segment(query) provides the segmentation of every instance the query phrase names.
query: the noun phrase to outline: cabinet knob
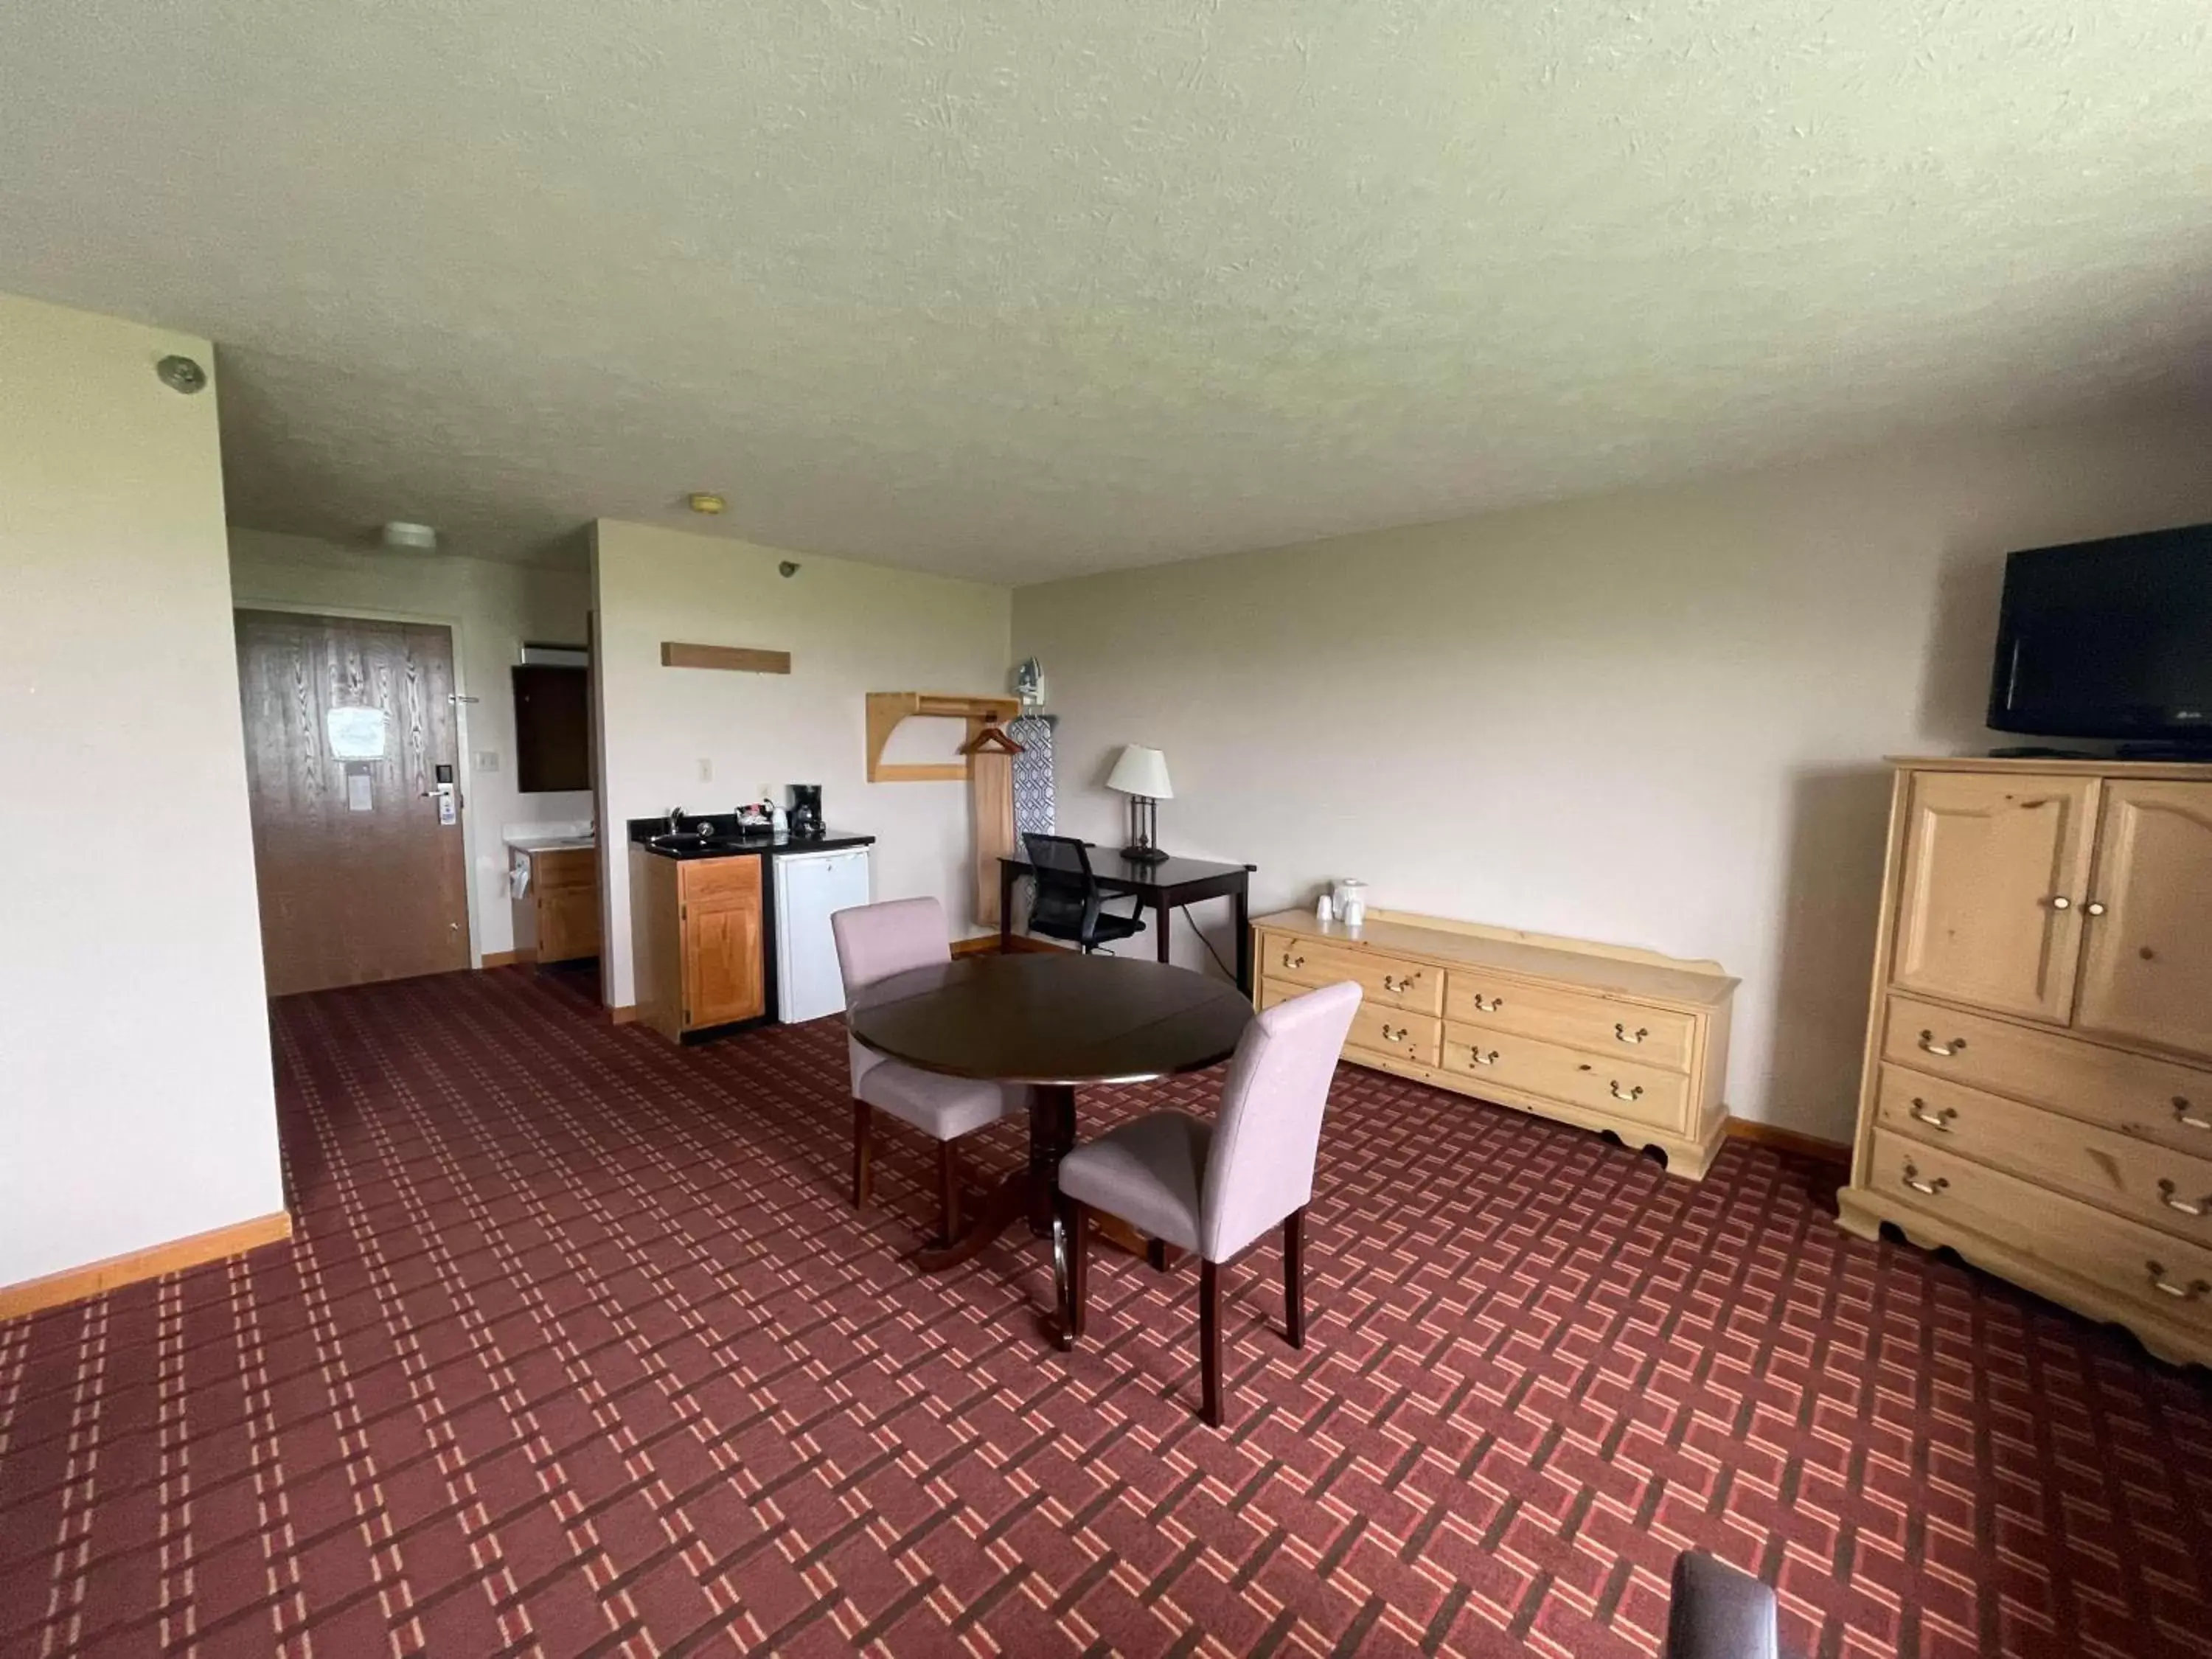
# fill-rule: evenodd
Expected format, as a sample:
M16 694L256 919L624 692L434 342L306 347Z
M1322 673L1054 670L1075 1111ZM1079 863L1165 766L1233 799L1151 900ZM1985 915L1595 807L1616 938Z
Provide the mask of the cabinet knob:
M2051 896L2048 902L2051 908L2056 911L2065 911L2072 907L2071 898L2063 895Z
M1954 1038L1946 1042L1937 1042L1931 1030L1923 1030L1918 1036L1917 1045L1923 1051L1937 1057L1949 1057L1961 1052L1967 1046L1966 1039L1960 1037Z
M2167 1278L2166 1267L2155 1261L2147 1261L2146 1265L2150 1285L2160 1293L2179 1301L2193 1303L2212 1293L2212 1284L2202 1279L2192 1279L2185 1285Z
M2101 916L2106 914L2107 907L2101 902L2092 901L2085 906L2086 913L2092 916Z

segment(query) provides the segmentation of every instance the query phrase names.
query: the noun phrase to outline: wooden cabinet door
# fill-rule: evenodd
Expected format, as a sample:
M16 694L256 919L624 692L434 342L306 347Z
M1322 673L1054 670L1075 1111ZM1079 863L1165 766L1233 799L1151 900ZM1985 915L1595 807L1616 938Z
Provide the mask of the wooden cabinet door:
M2090 778L1999 774L1919 772L1911 778L1891 972L1898 988L2062 1024L2072 1010L2099 780Z
M594 957L599 953L600 923L597 886L572 886L549 888L538 896L538 947L536 959L542 963L556 963Z
M684 1027L696 1029L755 1018L765 1012L762 909L757 897L717 896L705 901L689 901L684 922Z
M2091 885L2076 1025L2087 1032L2212 1057L2212 782L2112 781L2106 785L2094 880Z

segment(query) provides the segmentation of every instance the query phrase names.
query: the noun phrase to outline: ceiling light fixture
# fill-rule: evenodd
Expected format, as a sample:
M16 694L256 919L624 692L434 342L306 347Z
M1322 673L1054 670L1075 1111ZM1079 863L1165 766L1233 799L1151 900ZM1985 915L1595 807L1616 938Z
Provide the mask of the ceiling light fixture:
M708 515L721 514L726 508L726 501L721 495L706 492L690 494L686 499L690 509L696 514Z
M395 520L386 522L381 530L381 544L386 550L397 553L428 554L435 552L438 545L438 533L433 526L416 522Z

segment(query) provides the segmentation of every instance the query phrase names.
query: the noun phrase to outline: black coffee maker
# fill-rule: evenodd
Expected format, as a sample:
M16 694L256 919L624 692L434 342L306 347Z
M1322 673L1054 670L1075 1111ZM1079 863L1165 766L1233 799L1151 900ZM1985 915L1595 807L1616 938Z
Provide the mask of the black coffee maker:
M790 799L788 815L789 834L793 839L819 839L826 833L822 811L822 787L817 784L793 784L788 786Z

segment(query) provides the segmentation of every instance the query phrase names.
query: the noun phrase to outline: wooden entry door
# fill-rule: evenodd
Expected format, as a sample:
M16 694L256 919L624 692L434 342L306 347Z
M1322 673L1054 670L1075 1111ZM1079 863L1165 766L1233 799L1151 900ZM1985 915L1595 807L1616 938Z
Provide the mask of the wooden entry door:
M265 969L270 996L465 969L470 965L464 847L458 784L458 738L451 634L443 627L240 610L236 615L239 670ZM436 768L454 767L454 822L441 824Z

